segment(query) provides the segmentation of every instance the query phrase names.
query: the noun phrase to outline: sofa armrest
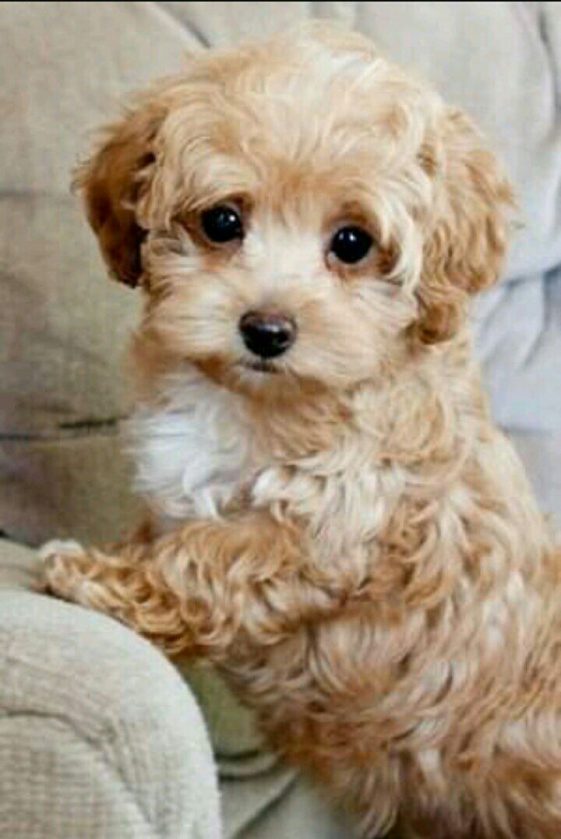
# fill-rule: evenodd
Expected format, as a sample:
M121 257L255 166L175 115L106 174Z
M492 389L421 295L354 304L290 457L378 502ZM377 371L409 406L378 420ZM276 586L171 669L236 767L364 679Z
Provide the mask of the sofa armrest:
M150 839L156 837L195 839L217 839L220 835L215 771L205 728L199 709L179 674L157 650L112 619L25 589L25 584L34 578L32 558L24 564L10 563L5 545L0 552L0 579L19 574L20 588L0 587L0 833L13 839L43 837L94 839Z

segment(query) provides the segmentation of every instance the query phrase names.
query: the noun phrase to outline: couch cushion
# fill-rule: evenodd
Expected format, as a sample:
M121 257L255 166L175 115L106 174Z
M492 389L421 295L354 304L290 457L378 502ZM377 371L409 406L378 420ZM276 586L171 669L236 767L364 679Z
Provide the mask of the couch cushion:
M129 526L136 508L126 488L129 478L115 438L117 419L125 410L120 372L125 339L137 317L137 295L108 280L95 242L75 197L69 195L70 172L91 142L91 130L115 115L122 94L181 66L186 51L198 42L153 3L16 3L0 4L0 29L3 35L0 60L2 128L0 147L0 527L17 538L34 544L55 534L73 534L84 539L110 539Z
M109 617L28 590L40 577L40 565L32 552L0 540L0 834L16 839L117 837L127 839L220 839L217 781L209 743L198 705L176 671L152 645Z
M532 433L561 434L561 267L541 275L529 276L516 282L501 284L480 297L474 311L474 319L477 349L485 368L487 385L492 399L494 416L500 424L509 429Z

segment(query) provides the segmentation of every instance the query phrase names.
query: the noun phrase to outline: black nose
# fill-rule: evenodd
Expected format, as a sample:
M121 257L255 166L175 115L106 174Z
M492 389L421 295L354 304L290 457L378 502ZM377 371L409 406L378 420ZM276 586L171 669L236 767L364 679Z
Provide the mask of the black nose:
M246 347L253 353L262 358L272 358L283 354L294 342L297 330L295 322L290 318L282 314L254 311L250 311L243 315L239 323L239 329Z

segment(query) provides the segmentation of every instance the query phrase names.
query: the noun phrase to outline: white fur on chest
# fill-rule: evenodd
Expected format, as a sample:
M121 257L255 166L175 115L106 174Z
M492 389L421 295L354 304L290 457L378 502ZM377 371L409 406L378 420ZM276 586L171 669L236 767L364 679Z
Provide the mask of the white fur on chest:
M139 405L127 424L126 431L136 466L135 488L146 498L151 508L163 519L180 520L196 517L216 517L240 487L247 473L251 436L238 397L217 386L194 369L168 379L162 393L161 407Z
M270 451L256 450L254 434L243 398L216 385L194 369L188 369L164 382L157 406L139 405L126 426L129 447L136 464L135 486L157 516L162 530L172 528L179 522L194 518L216 518L243 487L246 501L256 509L283 510L283 515L307 522L309 531L325 560L347 558L375 538L407 491L410 477L406 468L379 464L377 438L353 427L343 428L331 448L291 460L289 470ZM358 416L363 406L353 406Z

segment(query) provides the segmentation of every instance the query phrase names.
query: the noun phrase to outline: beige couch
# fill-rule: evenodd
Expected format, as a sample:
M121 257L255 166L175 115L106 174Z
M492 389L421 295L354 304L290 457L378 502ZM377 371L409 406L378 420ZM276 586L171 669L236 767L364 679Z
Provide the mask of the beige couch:
M391 55L421 69L452 100L464 106L482 123L506 162L521 196L521 228L502 284L482 301L474 318L496 417L513 434L545 507L561 521L561 16L557 3L397 3L13 2L0 4L0 114L0 526L5 537L0 542L0 836L42 838L215 837L317 839L350 838L351 830L310 785L264 750L248 713L242 710L213 675L199 668L188 673L189 684L149 645L109 619L33 593L39 567L29 547L55 535L106 541L129 527L137 506L127 490L129 467L118 451L118 419L127 411L119 365L123 347L139 308L135 293L106 281L95 243L68 188L69 171L88 144L89 131L115 113L117 99L127 90L180 67L184 52L280 28L310 16L338 17L375 38Z

